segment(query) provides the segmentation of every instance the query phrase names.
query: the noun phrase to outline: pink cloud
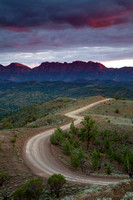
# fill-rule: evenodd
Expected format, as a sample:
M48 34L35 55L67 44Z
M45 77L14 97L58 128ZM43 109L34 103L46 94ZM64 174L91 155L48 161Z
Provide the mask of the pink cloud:
M7 30L14 32L25 32L29 33L31 31L27 28L23 28L13 27L6 27Z

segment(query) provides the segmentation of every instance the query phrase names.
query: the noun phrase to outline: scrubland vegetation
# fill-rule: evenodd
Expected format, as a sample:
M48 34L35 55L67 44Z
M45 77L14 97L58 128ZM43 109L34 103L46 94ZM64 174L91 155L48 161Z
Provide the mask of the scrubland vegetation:
M59 116L55 117L54 115L56 114L64 108L70 105L75 102L75 100L67 98L57 98L59 99L52 100L45 103L42 103L29 106L14 113L2 119L0 123L0 129L10 129L14 128L23 127L27 125L30 127L37 128L35 127L45 126L53 123L56 124L57 124ZM29 123L37 121L38 120L39 122L29 125ZM66 118L62 116L60 120L62 120ZM43 122L41 123L42 120L40 119L43 119Z
M93 170L99 173L104 173L109 174L116 173L120 175L127 173L133 169L133 142L129 140L131 139L127 131L123 134L119 133L117 129L113 132L107 130L99 131L97 126L95 125L95 121L88 116L87 115L81 123L82 124L81 128L76 128L73 121L70 127L70 131L64 131L60 128L56 129L52 136L50 138L51 143L59 146L61 151L67 156L67 162L73 167L77 169L81 169L81 171L89 174Z
M128 173L132 170L133 164L133 136L132 132L133 128L132 120L133 116L133 101L119 99L99 105L83 113L85 117L79 128L75 127L74 122L71 123L70 130L66 131L60 130L59 125L68 121L60 112L65 113L93 102L96 100L100 100L104 97L98 97L94 98L84 98L77 100L76 99L60 98L50 101L32 105L4 117L0 123L1 130L0 137L0 193L1 199L41 199L54 199L60 196L60 198L82 200L104 199L121 200L133 198L133 181L130 181ZM33 175L26 168L21 156L21 151L17 151L26 131L26 140L30 132L36 132L57 125L58 123L58 127L49 140L57 150L57 156L61 161L84 174L95 176L116 176L129 179L118 184L106 186L96 186L71 184L65 183L65 179L62 178L61 184L58 185L61 187L56 187L53 183L58 183L58 178L53 177L53 182L41 179ZM125 125L121 125L120 120L122 119L131 121ZM13 168L17 164L14 170L17 172L13 172Z

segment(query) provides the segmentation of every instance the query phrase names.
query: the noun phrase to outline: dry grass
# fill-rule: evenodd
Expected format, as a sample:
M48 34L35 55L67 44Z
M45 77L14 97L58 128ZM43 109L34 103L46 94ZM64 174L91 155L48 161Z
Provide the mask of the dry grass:
M107 186L99 187L100 186L94 187L95 186L90 187L90 189L83 191L83 193L74 197L73 196L73 200L120 200L127 194L128 197L128 193L133 193L133 181L122 181L124 182L120 182L122 183ZM133 198L133 197L129 197L125 199L132 200Z
M123 100L113 100L113 101L102 103L104 104L100 104L94 107L90 110L85 112L85 114L94 114L99 115L112 116L116 117L131 118L129 119L133 118L133 101ZM120 110L119 111L119 113L116 113L116 109Z

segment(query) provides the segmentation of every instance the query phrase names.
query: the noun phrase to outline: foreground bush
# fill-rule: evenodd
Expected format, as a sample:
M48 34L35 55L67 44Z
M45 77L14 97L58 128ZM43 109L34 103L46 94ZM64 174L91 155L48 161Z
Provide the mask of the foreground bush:
M43 181L41 178L36 178L38 179L33 179L26 182L22 185L21 184L20 189L18 189L14 192L13 192L12 196L14 200L19 200L23 199L26 200L30 200L34 199L39 200L39 199L42 194L44 188Z
M53 191L55 193L57 198L59 198L60 192L60 191L65 183L66 183L66 180L64 176L60 174L53 174L48 180L47 182L50 187L51 193L52 195Z
M0 185L1 187L4 183L5 182L10 179L8 178L10 177L8 173L4 172L1 172L0 175Z

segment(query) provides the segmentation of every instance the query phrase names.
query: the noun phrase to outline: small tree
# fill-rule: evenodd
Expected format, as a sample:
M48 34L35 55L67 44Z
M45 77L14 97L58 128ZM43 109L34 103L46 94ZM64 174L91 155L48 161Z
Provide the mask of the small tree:
M124 160L124 170L127 172L131 171L130 170L130 165L129 156L127 154Z
M43 181L41 178L37 178L35 179L34 179L27 181L19 187L21 188L19 189L18 189L14 192L13 192L12 196L14 200L18 200L23 199L31 200L34 199L39 200L39 199L42 194L44 188Z
M109 176L112 172L112 170L110 166L111 165L107 165L106 170L106 172Z
M1 187L4 183L5 182L10 179L8 178L10 177L8 173L4 172L1 172L0 175L0 185Z
M117 108L116 107L115 113L119 114L117 113L119 113L119 109Z
M73 120L70 126L70 131L73 135L77 134L78 128L75 127L74 122Z
M62 150L63 148L63 153L67 155L70 155L71 154L71 150L70 141L69 143L68 139L66 139L64 145L63 143L63 147Z
M81 123L83 126L80 130L79 136L84 142L87 141L87 149L89 148L89 144L90 140L95 139L97 132L97 127L95 125L95 121L93 120L88 116L86 116L85 118L84 116L84 121L83 119Z
M80 166L82 173L84 170L84 165L86 161L85 160L86 157L83 152L82 147L80 147L78 154L79 156Z
M119 95L117 93L114 98L116 99L114 100L119 100Z
M95 150L94 149L92 156L92 167L94 170L98 169L100 165L99 160L99 155L97 151Z
M50 187L51 193L52 194L54 190L54 194L55 193L57 198L59 198L60 191L65 183L66 183L66 180L64 176L60 174L53 174L48 180L47 182Z
M54 133L50 136L50 142L53 144L57 145L61 145L63 141L63 130L61 128L57 128Z
M26 195L26 191L21 188L16 190L12 193L12 195L13 199L16 200L27 199Z
M75 153L71 153L71 159L70 157L71 161L71 166L75 168L76 169L80 166L80 162L79 155L78 156L77 152L73 152Z

